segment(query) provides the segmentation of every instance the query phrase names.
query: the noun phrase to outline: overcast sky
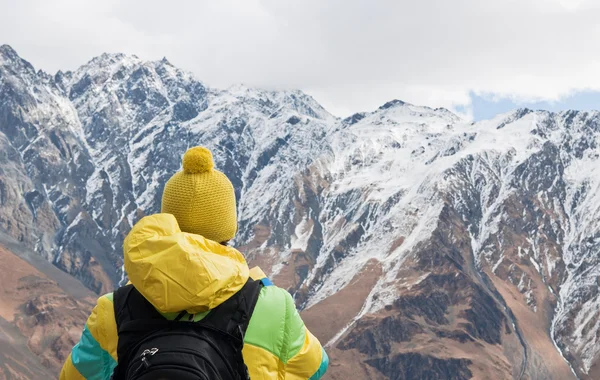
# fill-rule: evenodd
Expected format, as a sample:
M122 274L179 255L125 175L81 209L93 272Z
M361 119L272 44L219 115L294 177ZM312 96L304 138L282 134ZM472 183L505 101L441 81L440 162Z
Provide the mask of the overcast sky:
M590 0L215 0L1 0L0 43L8 43L35 66L50 72L75 68L103 52L125 52L150 60L166 57L175 65L194 72L198 78L210 86L223 87L238 83L267 88L299 88L311 94L333 113L340 116L375 108L393 98L434 107L442 106L471 114L474 97L492 102L504 98L515 104L526 102L558 101L581 92L594 94L600 87L600 1Z

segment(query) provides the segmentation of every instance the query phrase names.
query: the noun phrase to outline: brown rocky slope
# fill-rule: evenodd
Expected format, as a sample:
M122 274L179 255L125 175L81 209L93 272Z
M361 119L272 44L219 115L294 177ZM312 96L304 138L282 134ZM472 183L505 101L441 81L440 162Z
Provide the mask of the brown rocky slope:
M45 261L21 248L19 244L6 236L0 236L0 267L2 271L0 278L0 361L0 378L11 379L45 379L56 378L61 366L73 346L79 339L88 314L96 296L76 280Z

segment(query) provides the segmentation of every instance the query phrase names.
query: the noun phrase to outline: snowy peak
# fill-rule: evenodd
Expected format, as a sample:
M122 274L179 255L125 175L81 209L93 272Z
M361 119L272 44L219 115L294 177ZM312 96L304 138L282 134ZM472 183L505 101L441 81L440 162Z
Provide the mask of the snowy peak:
M27 61L23 59L8 45L2 45L0 48L0 73L3 74L0 78L6 81L5 76L18 78L18 80L27 82L32 86L34 85L33 81L36 74L34 67Z
M215 91L216 94L232 97L236 103L245 102L251 102L255 107L263 108L265 113L270 114L276 114L279 110L284 108L296 111L301 115L312 118L327 121L332 121L337 119L327 111L313 98L300 90L284 91L267 90L252 88L245 85L235 85L230 87L225 91Z
M143 63L137 56L118 53L115 54L105 53L92 59L75 71L75 76L81 76L85 74L92 76L95 76L105 71L113 72L122 66L129 67L139 65Z
M386 103L373 112L365 112L357 113L343 120L342 124L348 126L360 123L364 124L387 125L395 125L411 123L424 125L433 123L436 124L444 124L448 126L453 125L457 123L464 122L461 118L444 108L433 109L425 106L417 106L398 100L393 100Z
M76 106L90 116L103 112L118 112L121 116L111 124L117 124L122 130L136 133L145 125L157 117L170 118L180 122L192 119L205 107L206 97L206 87L189 73L179 70L165 61L149 62L143 61L136 57L119 54L106 54L91 61L73 73L61 76L63 86Z
M4 66L11 65L15 65L20 66L24 64L31 68L33 71L33 66L26 61L22 59L12 47L8 45L0 45L0 63Z
M406 104L408 104L403 101L397 99L393 99L395 100L390 101L379 107L380 110L388 109L397 106L401 106Z
M7 44L2 44L4 45L0 45L0 54L4 56L7 55L17 55L16 51L9 45Z
M64 86L70 89L70 98L75 100L92 88L97 92L111 93L118 98L122 98L133 91L140 98L133 101L142 102L149 97L157 96L163 99L153 99L159 103L163 102L165 106L170 105L180 97L194 95L194 92L204 93L204 86L194 78L192 74L178 69L173 66L165 59L158 61L144 61L133 55L115 54L103 54L102 56L95 58L71 74L61 76L68 80Z

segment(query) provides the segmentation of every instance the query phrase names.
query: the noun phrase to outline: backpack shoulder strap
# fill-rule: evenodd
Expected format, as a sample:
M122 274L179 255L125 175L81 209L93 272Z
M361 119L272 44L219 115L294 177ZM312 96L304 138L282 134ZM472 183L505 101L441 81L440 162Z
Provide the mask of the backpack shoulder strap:
M117 331L119 331L120 327L124 321L130 319L127 306L127 302L130 294L133 289L134 289L132 284L118 288L113 294L113 302L114 314L116 322L117 327Z
M143 296L132 284L129 284L116 290L113 295L114 310L117 327L117 331L121 331L122 327L128 322L143 319L143 320L154 319L165 320L162 316Z
M226 301L211 311L200 323L219 330L228 334L242 342L258 299L263 286L262 282L249 279L245 285L235 294Z
M249 280L242 290L241 297L237 312L232 319L233 323L239 324L242 329L244 336L247 330L247 329L260 295L262 289L264 285L263 281L258 281L250 279Z
M235 348L235 360L237 364L237 371L243 380L250 380L248 369L244 361L242 350L244 345L244 338L252 315L259 298L263 283L249 278L245 285L235 294L212 311L202 320L199 323L210 328L219 330L229 335Z
M134 286L130 284L117 289L113 294L113 302L114 312L118 335L117 352L118 362L112 376L115 380L124 378L124 372L127 368L131 350L137 343L142 338L147 334L154 329L161 328L170 322L163 318L161 314L152 306Z

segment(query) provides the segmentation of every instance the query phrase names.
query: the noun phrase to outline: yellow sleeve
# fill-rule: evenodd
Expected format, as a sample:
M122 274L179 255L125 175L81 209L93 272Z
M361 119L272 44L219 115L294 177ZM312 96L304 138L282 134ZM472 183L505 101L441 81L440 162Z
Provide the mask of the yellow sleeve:
M83 380L85 379L77 370L73 364L71 355L70 353L65 363L62 368L60 375L60 380Z
M74 346L63 367L60 374L60 380L103 379L109 379L117 363L116 347L118 339L112 301L112 293L99 298L97 303L88 319L83 331L79 342Z

